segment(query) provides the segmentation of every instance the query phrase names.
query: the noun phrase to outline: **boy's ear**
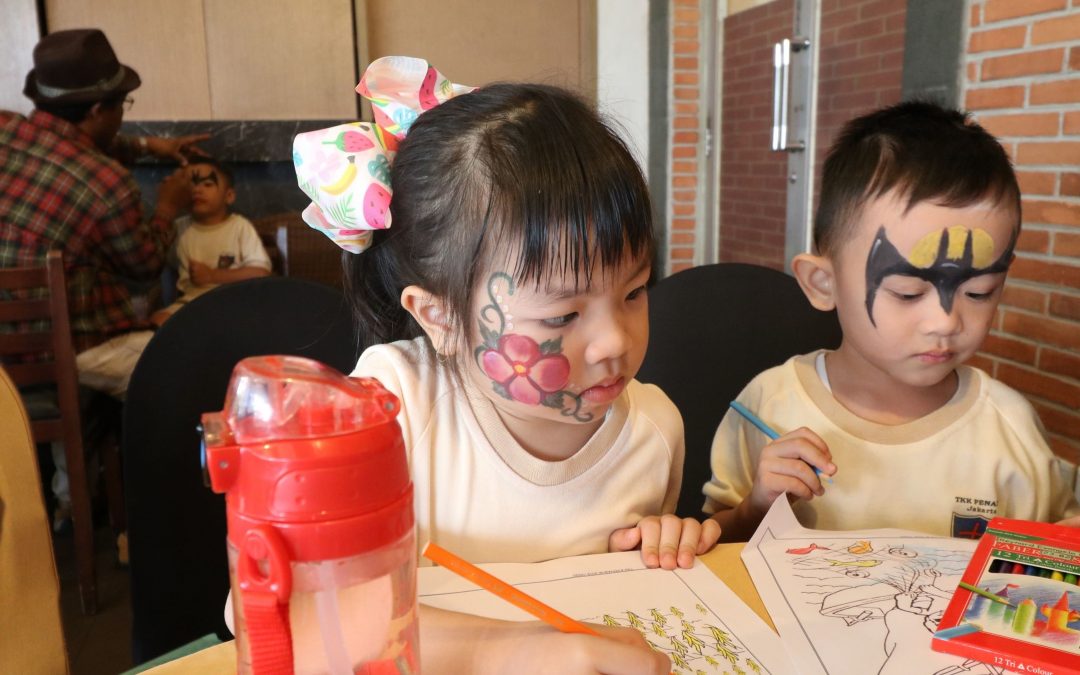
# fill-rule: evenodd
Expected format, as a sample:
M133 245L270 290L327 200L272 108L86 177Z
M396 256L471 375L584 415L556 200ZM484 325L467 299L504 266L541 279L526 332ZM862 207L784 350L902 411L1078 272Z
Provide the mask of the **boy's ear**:
M835 276L832 262L826 257L804 253L795 256L792 261L792 271L802 290L813 307L819 310L828 311L835 309L836 305L835 292Z
M419 324L428 336L437 353L444 356L452 355L454 347L450 329L449 313L445 300L432 294L417 285L411 285L402 290L400 301L402 306Z
M234 202L236 198L235 188L229 187L226 192L225 197L225 203L231 206Z

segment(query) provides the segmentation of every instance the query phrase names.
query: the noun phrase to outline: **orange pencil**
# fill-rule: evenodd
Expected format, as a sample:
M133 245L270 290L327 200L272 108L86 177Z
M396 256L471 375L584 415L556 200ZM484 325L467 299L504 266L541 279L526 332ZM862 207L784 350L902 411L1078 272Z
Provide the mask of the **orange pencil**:
M543 603L432 542L428 542L422 550L421 555L500 597L563 632L599 635L597 631Z

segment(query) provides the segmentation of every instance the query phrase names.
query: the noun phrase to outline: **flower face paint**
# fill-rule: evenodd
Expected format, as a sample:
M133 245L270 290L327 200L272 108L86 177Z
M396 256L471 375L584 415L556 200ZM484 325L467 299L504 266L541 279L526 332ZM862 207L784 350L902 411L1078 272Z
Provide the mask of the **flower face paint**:
M550 279L538 285L517 283L509 274L496 270L486 281L476 313L478 339L471 352L476 369L469 370L482 391L490 392L497 407L515 417L577 423L598 422L636 373L644 357L648 333L647 300L644 287L651 272L647 261L626 261L614 270L594 270L590 288L576 288L573 277Z

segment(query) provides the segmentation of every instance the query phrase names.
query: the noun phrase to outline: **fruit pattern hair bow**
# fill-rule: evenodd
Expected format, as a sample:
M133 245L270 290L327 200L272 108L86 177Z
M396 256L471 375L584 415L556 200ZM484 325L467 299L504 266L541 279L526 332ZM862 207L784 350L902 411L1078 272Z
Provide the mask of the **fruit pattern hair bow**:
M455 96L471 91L475 88L452 83L423 59L397 56L379 58L369 65L355 90L372 102L375 124L354 122L296 135L293 144L293 159L299 186L313 202L302 212L303 220L311 227L323 233L343 249L351 253L360 253L370 245L373 230L389 228L391 223L389 208L392 192L390 184L390 166L399 144L419 114Z

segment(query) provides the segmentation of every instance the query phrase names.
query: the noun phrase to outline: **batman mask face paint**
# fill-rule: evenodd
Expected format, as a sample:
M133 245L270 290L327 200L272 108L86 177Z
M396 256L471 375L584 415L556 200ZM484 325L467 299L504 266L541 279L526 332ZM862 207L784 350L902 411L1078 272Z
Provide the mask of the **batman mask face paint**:
M883 280L894 275L914 277L930 283L936 291L945 314L951 313L957 289L965 282L977 276L1006 272L1012 261L1018 230L1014 230L1007 247L997 259L991 260L994 247L994 240L984 229L955 226L929 233L915 244L908 256L904 257L890 241L883 226L878 230L870 250L866 265L866 307L871 323L876 326L873 314L875 298Z

